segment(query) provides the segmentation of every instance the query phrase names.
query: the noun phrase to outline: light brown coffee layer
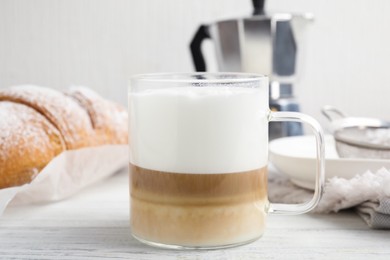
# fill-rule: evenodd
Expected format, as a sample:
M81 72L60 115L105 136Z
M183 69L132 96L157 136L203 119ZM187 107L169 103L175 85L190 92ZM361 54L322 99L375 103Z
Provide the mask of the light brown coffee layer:
M258 201L239 204L223 205L217 205L213 207L195 206L190 206L186 207L173 205L150 203L146 201L141 201L137 199L132 199L131 212L131 223L132 233L136 236L145 240L162 244L188 246L193 247L212 247L243 243L261 237L264 231L266 214L265 209L266 205L266 201Z
M138 167L130 164L131 206L131 221L132 231L137 237L150 241L164 244L194 246L219 246L229 244L240 243L260 237L263 232L267 203L267 184L266 167L246 172L222 174L191 174L169 173L150 170Z

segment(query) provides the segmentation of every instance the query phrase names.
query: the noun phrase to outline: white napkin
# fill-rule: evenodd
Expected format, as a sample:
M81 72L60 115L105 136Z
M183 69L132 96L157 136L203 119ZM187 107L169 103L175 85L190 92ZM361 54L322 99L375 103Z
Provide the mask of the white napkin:
M359 174L349 180L344 178L334 177L328 180L325 185L325 191L323 197L320 202L314 210L317 213L322 213L337 212L340 210L355 207L358 213L371 228L380 229L390 229L390 173L387 169L383 168L374 173L368 171L363 174ZM313 192L299 187L290 182L288 178L276 172L271 166L269 176L269 198L271 202L290 203L301 203L309 200L312 196Z
M52 201L56 201L67 198L88 186L101 180L128 166L128 145L105 145L105 146L82 148L83 149L65 151L52 160L37 176L31 183L16 187L0 189L0 217L9 204L27 204Z

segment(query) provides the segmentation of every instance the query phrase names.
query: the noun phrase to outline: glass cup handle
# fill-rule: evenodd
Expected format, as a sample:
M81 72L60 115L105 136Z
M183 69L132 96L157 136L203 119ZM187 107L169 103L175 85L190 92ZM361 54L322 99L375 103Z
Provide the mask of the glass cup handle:
M291 204L271 203L270 206L269 213L274 214L292 215L305 213L313 209L317 205L321 198L323 193L324 188L325 176L325 148L323 131L319 123L313 118L305 114L297 112L270 112L268 122L274 122L287 121L302 122L306 123L311 126L316 140L316 157L317 161L316 166L316 174L315 191L313 196L311 200L307 202L299 204Z

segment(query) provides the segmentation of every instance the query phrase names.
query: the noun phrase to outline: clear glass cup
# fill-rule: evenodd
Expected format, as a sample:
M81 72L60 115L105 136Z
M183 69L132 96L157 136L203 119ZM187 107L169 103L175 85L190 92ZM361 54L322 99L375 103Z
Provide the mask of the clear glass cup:
M205 249L231 247L251 242L261 237L265 229L266 214L301 214L309 211L316 206L321 197L324 183L324 143L322 130L318 122L308 115L296 112L273 112L269 110L268 77L260 75L237 73L196 73L192 74L154 74L133 76L129 90L130 195L131 231L133 236L140 241L153 246L180 249ZM317 157L315 193L312 199L306 203L290 205L269 203L267 196L268 126L269 121L297 121L307 123L312 127L316 140Z

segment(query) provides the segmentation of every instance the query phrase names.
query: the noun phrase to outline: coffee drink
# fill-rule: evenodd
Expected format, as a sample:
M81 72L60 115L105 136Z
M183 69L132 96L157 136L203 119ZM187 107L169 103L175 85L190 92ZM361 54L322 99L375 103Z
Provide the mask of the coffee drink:
M215 247L243 243L256 239L263 234L268 205L267 195L268 125L268 96L266 88L209 86L207 86L194 86L151 89L130 93L129 100L130 132L130 160L131 226L133 235L142 240L161 244L194 247Z
M258 239L264 233L266 213L283 214L300 214L308 212L316 206L320 200L324 183L324 149L322 129L318 122L310 116L295 112L271 112L269 108L268 78L266 76L235 73L196 73L194 74L156 74L142 75L132 78L129 91L130 203L131 231L133 236L143 243L160 247L180 249L185 248L207 249L237 246ZM296 205L275 203L269 204L267 197L268 129L268 124L268 122L297 121L311 124L316 139L317 155L316 189L312 200Z

